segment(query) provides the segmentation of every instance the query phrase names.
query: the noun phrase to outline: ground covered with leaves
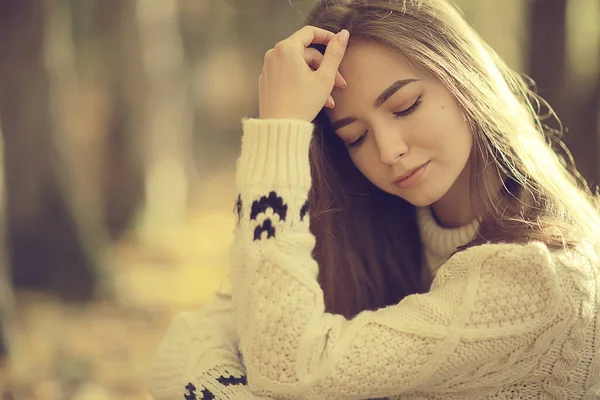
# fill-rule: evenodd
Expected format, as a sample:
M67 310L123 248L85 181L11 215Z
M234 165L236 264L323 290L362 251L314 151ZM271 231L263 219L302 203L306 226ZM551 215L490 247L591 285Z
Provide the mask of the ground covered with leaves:
M174 314L183 309L198 307L208 299L225 274L234 220L229 204L233 204L233 195L227 187L219 191L214 191L190 217L184 227L167 235L168 239L159 246L144 244L132 237L124 240L111 250L108 272L114 291L112 296L84 306L66 305L40 293L17 292L17 309L13 329L12 355L9 364L0 371L0 400L151 400L146 388L145 376L152 353L164 335Z

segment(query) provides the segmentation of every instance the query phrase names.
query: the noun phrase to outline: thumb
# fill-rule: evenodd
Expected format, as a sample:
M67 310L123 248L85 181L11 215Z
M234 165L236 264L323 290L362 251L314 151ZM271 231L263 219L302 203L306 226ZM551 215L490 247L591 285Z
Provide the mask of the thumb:
M317 71L328 77L334 82L339 67L345 53L349 37L349 33L345 28L337 34L334 39L329 42L326 48L324 56L320 67Z

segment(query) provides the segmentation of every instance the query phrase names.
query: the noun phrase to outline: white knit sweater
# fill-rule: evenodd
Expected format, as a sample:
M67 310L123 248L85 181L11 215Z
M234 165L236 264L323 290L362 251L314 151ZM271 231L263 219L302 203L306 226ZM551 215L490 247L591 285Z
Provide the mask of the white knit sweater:
M438 227L428 208L418 209L419 225L429 268L438 268L429 293L405 297L399 304L374 311L365 311L351 320L324 312L323 293L316 280L318 268L310 254L316 241L310 232L306 203L311 181L307 154L313 127L310 123L292 120L245 120L242 150L237 169L240 217L232 249L231 288L219 290L213 302L200 310L179 315L158 350L151 369L149 388L157 400L185 399L189 400L273 398L278 399L358 399L377 398L412 399L600 399L600 273L580 251L549 251L542 243L481 245L448 257L455 249L473 238L478 222L454 230Z

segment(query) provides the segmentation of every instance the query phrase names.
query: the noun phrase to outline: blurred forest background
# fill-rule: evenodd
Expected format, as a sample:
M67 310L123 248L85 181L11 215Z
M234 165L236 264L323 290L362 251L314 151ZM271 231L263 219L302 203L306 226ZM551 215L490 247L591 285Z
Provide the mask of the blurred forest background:
M149 399L143 378L150 357L177 310L202 306L224 276L233 225L233 170L240 142L240 118L257 114L257 82L265 51L300 27L304 15L315 0L43 0L0 0L0 178L0 354L0 399L14 399ZM529 74L538 84L539 91L554 107L568 129L565 139L589 184L600 183L600 0L459 0L458 4L482 36L517 70Z

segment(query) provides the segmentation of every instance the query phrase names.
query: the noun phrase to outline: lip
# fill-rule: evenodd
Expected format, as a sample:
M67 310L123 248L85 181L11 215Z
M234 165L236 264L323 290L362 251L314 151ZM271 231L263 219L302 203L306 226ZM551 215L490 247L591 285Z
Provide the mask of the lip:
M427 166L429 163L429 161L409 171L394 181L394 184L402 188L407 188L418 182Z

